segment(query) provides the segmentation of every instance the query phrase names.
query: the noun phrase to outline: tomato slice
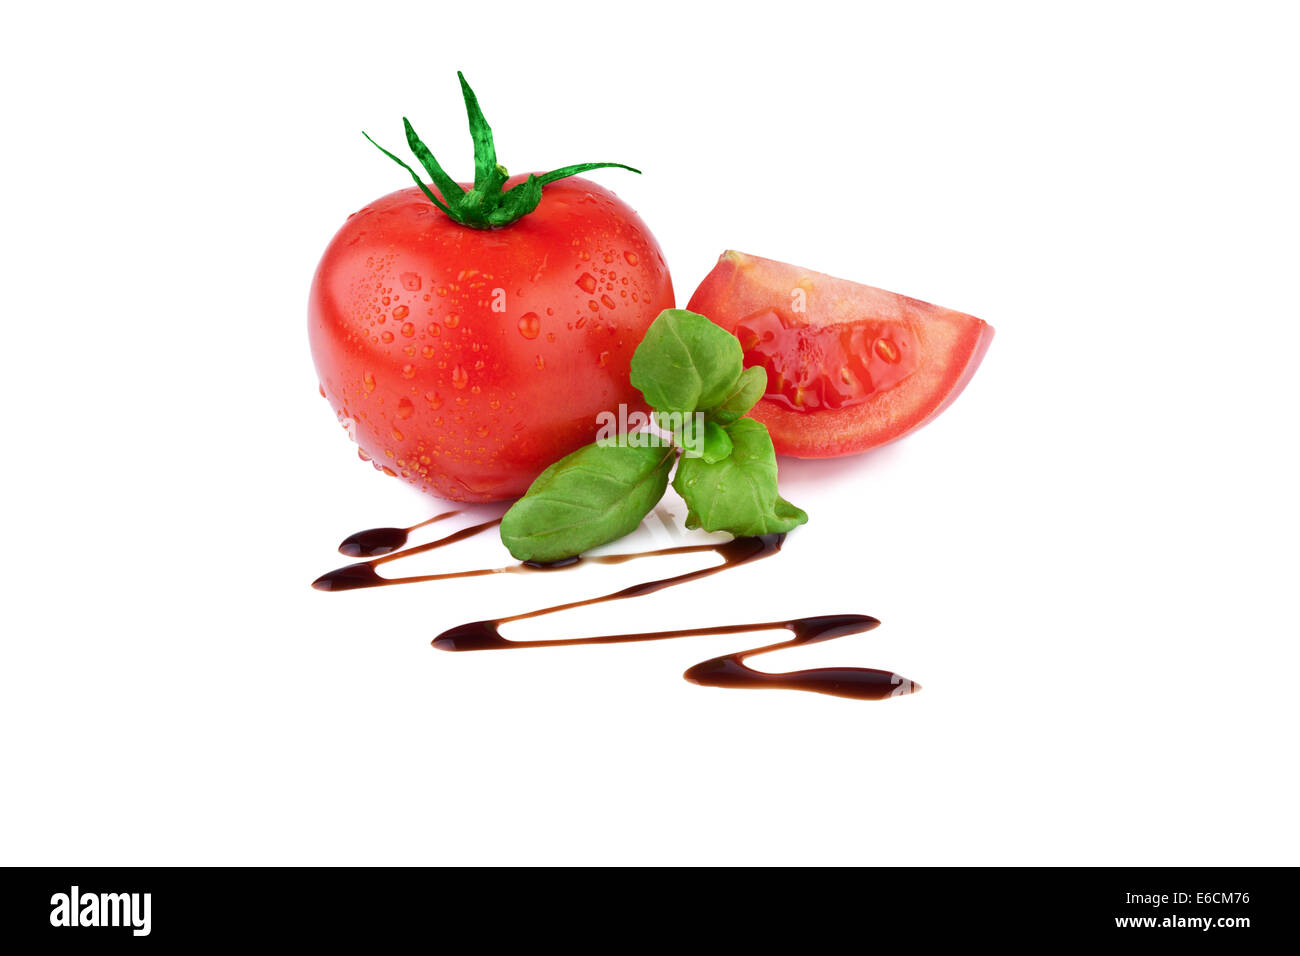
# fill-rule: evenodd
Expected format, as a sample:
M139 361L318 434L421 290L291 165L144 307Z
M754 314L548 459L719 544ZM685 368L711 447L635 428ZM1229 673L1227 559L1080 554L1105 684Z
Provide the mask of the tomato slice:
M728 250L692 296L688 307L734 333L743 345L745 366L761 366L768 372L768 391L751 414L769 427L777 453L809 458L831 457L857 453L893 440L927 423L951 403L969 381L993 338L994 329L978 318L921 301L780 262Z

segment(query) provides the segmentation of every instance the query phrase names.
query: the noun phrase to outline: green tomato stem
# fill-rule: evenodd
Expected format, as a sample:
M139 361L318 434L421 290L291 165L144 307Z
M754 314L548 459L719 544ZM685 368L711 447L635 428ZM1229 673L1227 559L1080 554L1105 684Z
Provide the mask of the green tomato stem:
M540 175L530 174L525 181L503 191L510 174L497 160L492 131L483 114L476 96L462 74L458 71L470 132L474 145L475 176L473 188L467 192L448 175L405 117L403 121L408 146L441 195L437 195L410 165L363 133L367 140L389 158L404 168L429 200L455 222L471 228L488 229L507 226L533 211L540 203L543 187L558 180L599 168L621 168L639 174L641 170L619 163L605 162L570 165Z

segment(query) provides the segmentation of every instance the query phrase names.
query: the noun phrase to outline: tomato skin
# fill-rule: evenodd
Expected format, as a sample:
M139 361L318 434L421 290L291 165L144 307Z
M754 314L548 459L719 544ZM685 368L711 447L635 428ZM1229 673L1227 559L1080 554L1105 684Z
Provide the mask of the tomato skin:
M802 411L793 409L782 396L764 397L750 414L767 425L777 454L806 458L829 458L858 453L894 440L932 420L955 400L974 374L993 337L994 329L978 318L915 299L761 257L727 251L697 289L687 307L734 333L748 322L775 312L792 325L824 330L865 320L902 329L919 350L915 368L902 380L851 407ZM806 311L793 310L791 303L796 290L801 290ZM790 356L789 365L799 364Z
M380 469L440 498L477 502L519 497L542 469L595 438L599 412L646 406L629 381L630 357L657 313L675 305L670 275L658 243L632 209L600 185L575 177L547 185L537 210L501 230L478 230L454 223L414 187L389 194L349 217L327 248L314 275L309 302L309 336L322 391L361 450Z

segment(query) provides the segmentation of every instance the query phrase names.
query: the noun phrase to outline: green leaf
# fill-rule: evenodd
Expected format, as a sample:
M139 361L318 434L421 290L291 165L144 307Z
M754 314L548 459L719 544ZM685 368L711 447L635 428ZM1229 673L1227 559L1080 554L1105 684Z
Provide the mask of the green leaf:
M721 425L728 425L745 415L764 395L767 385L767 374L765 369L759 366L753 366L744 370L733 386L730 394L717 405L707 410L709 418Z
M706 417L704 413L659 412L655 410L652 414L656 426L665 433L665 440L670 440L681 449L684 455L691 457L703 457L712 463L724 459L731 453L732 447L731 439L723 427Z
M777 494L777 467L772 442L765 426L753 419L741 418L725 428L733 444L731 456L713 464L702 458L682 458L672 484L688 505L687 527L726 532L742 537L787 532L807 521L807 514Z
M586 445L547 468L505 515L499 528L502 542L517 560L547 563L576 555L629 534L663 496L676 452L672 446L639 447L625 443Z
M666 309L651 324L631 360L631 383L640 390L651 407L660 411L691 412L712 407L728 398L743 369L741 346L736 338L701 315L686 310Z
M706 462L712 464L722 461L732 454L733 442L724 428L713 421L705 420L703 439L700 457Z

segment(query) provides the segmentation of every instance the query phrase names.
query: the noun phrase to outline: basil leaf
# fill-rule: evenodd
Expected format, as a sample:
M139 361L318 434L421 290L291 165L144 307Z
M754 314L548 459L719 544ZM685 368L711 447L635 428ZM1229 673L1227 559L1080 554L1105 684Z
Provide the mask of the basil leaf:
M707 411L709 418L721 425L728 425L745 415L764 395L767 385L767 374L765 368L758 366L753 366L744 370L733 386L730 394L717 405Z
M704 425L702 447L700 451L700 457L707 463L713 464L725 460L733 451L733 442L725 429L712 420L706 420Z
M789 531L807 521L807 514L777 495L777 467L772 442L765 426L751 418L742 418L725 428L733 444L732 454L723 461L710 463L703 458L682 458L672 485L688 505L687 528L729 532L737 536L751 536Z
M729 396L743 368L741 346L736 338L701 315L684 310L668 309L662 312L650 326L631 359L631 383L640 390L650 406L659 411L691 412L715 406Z
M732 442L724 428L701 413L690 414L654 412L656 423L664 432L671 431L674 443L681 448L684 456L695 458L702 457L710 463L721 461L731 454Z
M664 494L675 453L671 446L635 446L624 442L591 444L571 453L542 472L525 493L506 513L500 525L500 539L514 557L520 561L550 562L570 557L622 537L634 530Z

